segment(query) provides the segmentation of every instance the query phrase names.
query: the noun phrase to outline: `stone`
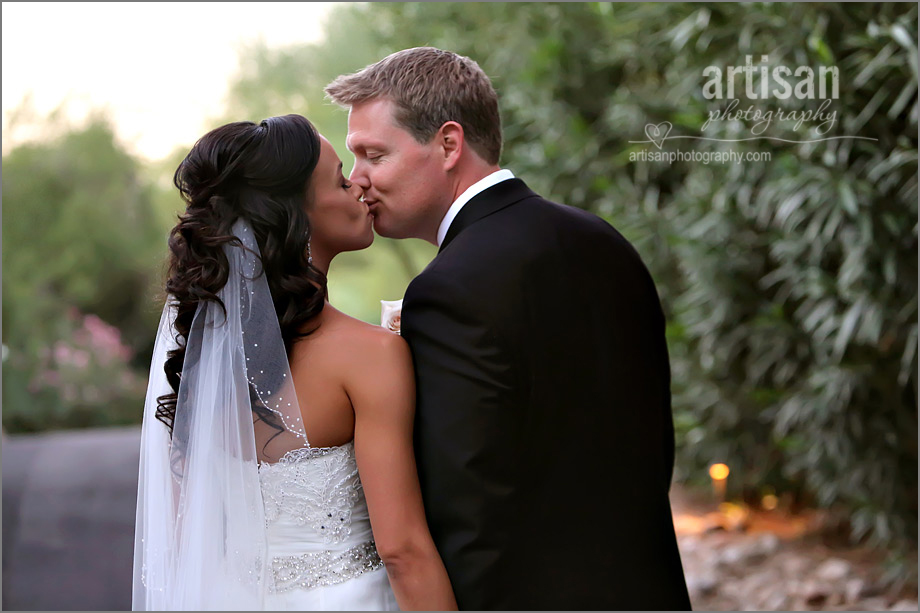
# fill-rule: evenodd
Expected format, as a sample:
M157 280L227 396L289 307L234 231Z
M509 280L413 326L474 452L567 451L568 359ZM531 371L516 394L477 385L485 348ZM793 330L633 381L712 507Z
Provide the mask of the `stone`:
M699 538L695 535L690 535L678 539L678 543L681 554L692 553L698 550L700 543Z
M789 607L789 600L788 596L780 591L781 587L777 589L779 590L772 593L768 596L760 601L759 605L756 610L787 610Z
M687 576L686 581L688 590L693 597L706 597L714 595L718 589L718 582L712 575L701 575L697 576Z
M791 578L801 577L808 569L810 565L808 561L802 557L791 553L785 553L782 558L782 567L784 575Z
M723 565L733 566L744 562L747 557L747 548L743 545L732 545L724 548L719 558L719 563Z
M828 599L832 592L828 585L822 582L814 581L807 581L802 588L800 594L805 604L811 607L817 607L823 605Z
M779 551L781 544L780 540L774 533L764 533L757 538L756 545L757 549L762 555L767 556L773 555Z
M722 564L730 566L748 563L754 564L762 561L779 546L768 539L765 540L759 539L746 539L739 543L727 546L723 550L718 561Z
M847 561L837 558L830 558L821 563L817 568L814 574L815 577L824 581L828 581L833 582L842 581L848 577L852 572L852 565Z
M851 578L846 581L844 588L845 602L849 604L857 604L860 599L868 595L867 592L867 584L863 579L857 578Z
M895 611L918 611L918 602L905 599L902 599L895 604L888 610Z
M881 597L873 597L871 598L867 598L858 603L858 609L866 611L887 611L889 606L887 598Z

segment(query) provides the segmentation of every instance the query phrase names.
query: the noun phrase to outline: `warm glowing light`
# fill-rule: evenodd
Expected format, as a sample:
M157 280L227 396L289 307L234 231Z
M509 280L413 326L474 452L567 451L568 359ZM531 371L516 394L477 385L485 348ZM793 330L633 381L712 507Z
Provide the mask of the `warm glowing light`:
M773 510L777 507L778 503L778 497L772 494L768 494L763 497L761 503L763 508L766 510Z
M724 480L728 477L729 473L729 468L726 464L722 463L718 463L712 465L709 470L709 474L713 480L720 481Z

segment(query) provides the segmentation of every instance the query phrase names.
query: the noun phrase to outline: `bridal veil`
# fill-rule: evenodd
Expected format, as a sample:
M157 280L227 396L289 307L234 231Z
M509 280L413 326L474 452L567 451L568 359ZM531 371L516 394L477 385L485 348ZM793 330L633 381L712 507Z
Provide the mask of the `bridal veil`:
M222 248L229 265L229 277L218 295L223 304L210 300L200 301L188 335L172 433L156 417L159 397L172 392L163 368L169 350L178 347L174 328L175 306L167 299L160 322L151 366L143 418L134 561L133 610L260 610L272 579L266 555L265 526L258 463L274 463L289 451L309 447L275 310L252 228L241 218L232 227L239 244L229 243Z

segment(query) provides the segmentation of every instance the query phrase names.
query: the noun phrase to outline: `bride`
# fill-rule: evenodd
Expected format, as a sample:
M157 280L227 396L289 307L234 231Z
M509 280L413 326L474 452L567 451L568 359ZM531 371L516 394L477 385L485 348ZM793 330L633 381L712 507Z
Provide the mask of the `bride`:
M331 259L340 252L365 248L373 242L373 218L363 201L361 188L346 181L334 149L303 116L289 115L256 123L236 122L217 128L200 139L176 171L175 182L188 206L170 235L167 295L152 362L142 430L132 604L135 610L327 610L456 609L455 597L425 521L412 447L414 384L410 352L400 336L339 313L327 300L326 277Z

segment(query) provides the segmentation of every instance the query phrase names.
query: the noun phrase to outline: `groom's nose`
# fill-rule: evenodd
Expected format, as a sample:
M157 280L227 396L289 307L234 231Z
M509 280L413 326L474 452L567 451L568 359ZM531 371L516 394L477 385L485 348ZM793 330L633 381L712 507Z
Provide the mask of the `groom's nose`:
M348 181L359 186L366 191L370 186L370 180L366 173L360 171L360 162L356 162L349 176Z

